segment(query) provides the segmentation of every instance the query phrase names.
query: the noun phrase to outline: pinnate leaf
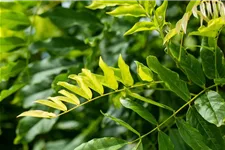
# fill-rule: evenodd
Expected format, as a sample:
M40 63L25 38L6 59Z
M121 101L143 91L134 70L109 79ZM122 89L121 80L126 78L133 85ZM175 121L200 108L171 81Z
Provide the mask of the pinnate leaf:
M137 69L137 73L142 80L145 81L151 82L153 79L153 74L151 70L147 67L145 66L141 63L137 61L136 60Z
M224 125L225 123L223 120L225 119L225 102L224 100L217 92L213 91L209 91L202 95L198 98L195 101L195 107L201 116L207 121L213 124L214 124L219 127L222 125Z
M127 99L120 99L121 104L125 107L134 111L135 112L144 119L151 123L155 125L157 125L157 122L154 116L145 108L141 105L131 100Z
M191 98L189 91L185 82L180 79L178 74L161 65L158 60L155 56L151 56L147 57L147 63L149 67L153 72L157 73L162 80L163 81L164 81L166 86L172 91L175 93L184 100L187 101Z
M146 16L145 11L139 4L132 4L134 5L129 5L119 6L115 9L113 11L106 13L114 16L133 16L135 17Z
M82 144L73 150L91 150L89 149L94 150L117 150L124 146L127 142L121 139L116 138L112 137L103 137L105 138L94 139L85 143Z
M159 150L174 150L174 146L171 140L170 141L170 137L163 132L161 131L159 131L158 134L158 138Z
M114 117L106 113L104 113L101 111L102 114L106 117L111 119L120 125L121 125L129 130L134 133L138 135L139 137L140 135L141 134L137 131L127 123L120 119Z
M176 120L176 123L180 134L184 141L194 150L198 150L202 149L207 150L211 150L205 143L204 138L197 129L192 127L191 125L187 123L183 120Z
M133 85L134 82L132 76L130 72L129 67L124 61L121 55L120 54L118 61L118 65L120 69L121 73L121 75L123 82L126 86L130 86Z
M17 117L28 116L34 117L47 118L51 118L56 117L56 114L44 111L40 110L29 110L31 111L26 111L17 116Z
M152 22L143 21L141 22L137 22L131 29L127 31L124 35L127 35L142 31L151 31L157 29L154 23Z

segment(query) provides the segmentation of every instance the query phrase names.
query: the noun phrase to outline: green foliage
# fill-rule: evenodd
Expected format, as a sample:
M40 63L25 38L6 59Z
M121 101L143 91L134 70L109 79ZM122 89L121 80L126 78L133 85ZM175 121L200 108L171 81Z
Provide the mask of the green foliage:
M89 149L106 149L143 150L147 149L172 150L208 149L223 150L225 146L224 137L225 113L225 94L224 90L225 80L224 36L225 16L225 6L220 0L212 1L193 1L187 2L128 0L93 0L92 2L88 1L30 1L0 2L1 11L0 36L0 90L0 133L1 137L0 148L5 149L63 150Z

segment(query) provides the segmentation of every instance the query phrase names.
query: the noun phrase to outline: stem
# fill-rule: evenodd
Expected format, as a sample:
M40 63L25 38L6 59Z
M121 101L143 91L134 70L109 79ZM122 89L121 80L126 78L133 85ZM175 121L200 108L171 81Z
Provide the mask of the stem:
M199 93L186 103L176 111L169 117L164 121L156 127L150 131L138 138L130 142L127 143L130 144L135 142L147 136L157 130L160 130L160 127L163 125L172 118L176 116L176 114L180 112L182 109L191 104L191 101L192 103L195 99L206 91L216 86L217 85L213 85L211 86L207 88L206 88Z
M178 60L180 63L181 60L181 56L183 44L184 33L182 31L181 36L181 41L180 45L179 56Z
M51 118L53 118L58 117L71 111L79 107L89 103L100 98L113 94L121 92L127 90L125 89L130 89L140 87L149 85L154 84L163 83L163 81L154 81L150 83L138 84L140 85L135 85L121 89L110 92L96 97L91 99L87 101L82 103L83 104L77 105L68 110L61 113L54 117Z

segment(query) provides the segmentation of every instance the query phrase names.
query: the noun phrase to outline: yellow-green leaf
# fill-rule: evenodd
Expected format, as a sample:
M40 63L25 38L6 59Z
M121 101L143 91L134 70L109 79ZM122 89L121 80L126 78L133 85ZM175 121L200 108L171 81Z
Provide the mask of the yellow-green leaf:
M112 69L103 61L101 57L100 57L99 61L99 65L102 70L103 70L104 74L104 83L106 83L106 86L115 90L116 89L118 89L118 83L115 76L114 77L114 73L113 69Z
M80 102L78 98L73 94L65 90L61 90L57 93L59 93L71 99L78 105L80 104Z
M48 99L53 100L55 99L56 100L67 102L72 104L76 104L74 105L78 104L72 99L68 97L62 96L58 96L54 97L48 97Z
M102 85L97 79L91 72L91 71L86 69L82 69L82 73L86 76L84 77L87 77L86 79L84 78L83 77L83 81L87 84L89 84L88 86L97 92L101 95L104 93L104 89ZM89 80L86 80L87 78Z
M138 22L129 30L123 35L125 35L134 34L132 33L143 31L151 31L157 29L157 28L153 22L150 22L144 21L142 22Z
M54 100L36 100L35 102L40 104L48 106L59 110L66 111L67 109L67 107L60 101L56 99L52 99Z
M85 85L83 80L80 76L74 75L69 75L69 79L70 78L74 80L76 80L82 91L82 94L83 92L86 96L87 94L88 99L91 99L92 97L92 92L87 85Z
M160 27L163 27L165 23L165 17L167 8L168 2L167 0L164 0L163 4L159 7L157 8L155 12L154 21L156 24L157 25Z
M164 40L163 44L165 44L167 42L173 37L177 34L179 33L175 27L174 29L170 30L165 37Z
M145 66L141 63L137 61L136 60L137 69L137 73L141 79L141 80L145 81L149 81L149 82L153 80L153 74L151 70L147 67Z
M132 5L118 6L117 8L110 12L108 12L106 13L114 16L132 16L137 17L146 16L145 10L138 4L134 4Z
M129 67L124 61L121 55L120 54L118 61L118 65L120 69L123 82L126 86L130 86L133 85L134 82L130 72Z
M130 1L124 0L93 0L91 4L92 5L87 6L87 8L92 9L102 9L108 6L124 5L131 4L135 4L138 2L135 0L128 0Z
M140 5L145 9L146 13L150 15L151 16L155 6L156 6L156 1L154 0L137 0Z
M28 116L33 117L48 118L52 118L56 117L56 114L40 110L29 110L31 111L26 111L17 116L18 117Z

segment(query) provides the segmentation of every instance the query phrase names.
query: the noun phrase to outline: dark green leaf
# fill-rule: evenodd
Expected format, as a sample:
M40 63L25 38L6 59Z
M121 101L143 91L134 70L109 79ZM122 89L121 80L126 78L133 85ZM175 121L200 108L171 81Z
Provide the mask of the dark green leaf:
M187 122L193 126L194 127L198 129L199 131L204 137L207 141L207 145L214 150L223 150L225 146L225 142L222 137L222 135L219 129L214 125L210 123L209 123L201 117L194 107L189 107L189 109L186 116L187 118Z
M168 106L157 102L148 98L146 98L136 93L132 93L131 91L127 90L128 96L129 94L132 98L133 97L137 99L145 102L159 107L170 110L171 111L175 111L173 109Z
M184 54L186 53L183 48L181 50L175 47L176 46L171 44L170 46L170 50L173 56L178 62L181 68L183 69L189 80L193 81L193 82L201 87L205 88L205 78L203 70L202 70L200 62L193 56L190 54ZM181 51L181 55L180 53Z
M81 145L74 149L75 150L107 150L105 149L110 150L117 150L124 146L125 144L126 146L126 141L124 141L124 140L112 137L106 137L104 138L94 139L86 143L81 144Z
M174 150L174 146L170 139L170 137L163 132L161 131L159 131L158 134L158 140L159 150Z
M142 117L143 118L149 122L155 125L157 125L157 122L154 116L145 108L141 105L131 100L127 99L120 99L121 104L125 107L132 110Z
M172 141L174 145L174 149L177 150L192 150L184 141L180 135L179 131L176 129L170 129L169 131L169 135L171 139L171 141Z
M187 123L183 120L176 120L176 123L180 134L184 141L194 150L211 150L205 143L204 138L197 129L192 127L191 125Z
M25 46L26 44L24 40L20 38L16 37L6 37L2 38L1 36L0 41L1 53L4 52L6 52L14 49L20 47Z
M58 118L48 119L41 119L30 117L25 117L20 120L18 125L17 128L16 133L16 137L14 141L15 145L16 144L27 142L31 142L37 135L43 134L49 132L52 128L53 126L56 122Z
M102 114L106 117L110 118L111 119L120 125L124 126L126 128L139 136L140 136L140 133L137 131L127 123L120 119L114 117L106 113L104 113L101 111Z
M84 10L80 11L73 11L75 10L59 7L57 8L56 8L51 11L47 12L41 15L44 17L49 17L54 24L62 28L66 28L71 27L75 25L77 25L85 27L91 27L94 29L93 27L102 27L102 25L96 16L89 11Z
M17 91L22 88L25 84L21 83L19 84L14 84L13 86L6 90L2 90L0 94L0 101L1 101L9 96Z
M163 81L164 81L166 85L169 89L175 93L184 100L187 101L191 98L189 91L185 82L180 79L178 74L161 65L158 60L155 56L148 56L147 59L147 63L149 67L153 72L157 73L162 80Z
M225 118L225 102L224 100L217 92L213 91L209 91L202 95L198 98L195 101L195 107L201 116L207 121L214 124L219 127L220 126L225 124L224 120Z

